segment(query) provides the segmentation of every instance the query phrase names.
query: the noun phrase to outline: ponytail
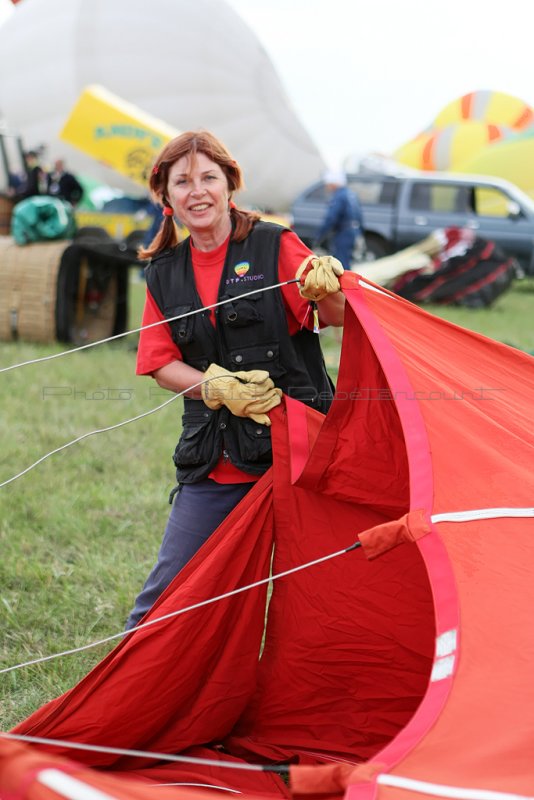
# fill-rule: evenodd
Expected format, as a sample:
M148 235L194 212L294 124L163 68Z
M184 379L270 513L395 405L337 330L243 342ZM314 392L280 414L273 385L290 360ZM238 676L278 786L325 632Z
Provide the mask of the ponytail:
M261 219L261 215L257 212L247 211L237 208L232 202L230 205L230 213L233 231L231 237L231 241L242 242L250 232L257 221Z

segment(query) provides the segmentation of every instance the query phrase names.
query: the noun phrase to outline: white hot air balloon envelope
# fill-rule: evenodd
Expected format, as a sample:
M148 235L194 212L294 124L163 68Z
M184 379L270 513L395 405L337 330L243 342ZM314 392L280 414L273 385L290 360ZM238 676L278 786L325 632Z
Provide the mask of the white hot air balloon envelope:
M14 9L11 0L0 0L0 25L12 13Z
M28 149L45 144L47 161L64 156L71 170L87 174L136 195L140 189L57 138L70 112L84 88L95 83L180 130L208 128L224 142L243 168L247 190L240 196L240 203L285 211L298 192L319 177L325 165L321 154L296 116L270 60L255 35L224 0L114 0L108 3L101 0L22 0L0 27L0 109L9 127L21 134Z

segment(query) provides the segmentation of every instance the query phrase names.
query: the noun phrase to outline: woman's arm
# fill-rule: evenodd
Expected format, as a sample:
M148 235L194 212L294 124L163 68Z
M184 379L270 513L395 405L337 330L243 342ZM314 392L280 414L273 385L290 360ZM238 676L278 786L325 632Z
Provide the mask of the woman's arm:
M156 381L162 388L167 389L176 393L183 392L189 397L193 399L202 399L201 390L200 385L187 392L188 388L197 384L204 379L204 373L179 360L176 360L154 371L153 376Z
M317 307L320 321L323 325L337 327L342 327L344 322L345 297L340 290L337 293L329 295L317 303Z

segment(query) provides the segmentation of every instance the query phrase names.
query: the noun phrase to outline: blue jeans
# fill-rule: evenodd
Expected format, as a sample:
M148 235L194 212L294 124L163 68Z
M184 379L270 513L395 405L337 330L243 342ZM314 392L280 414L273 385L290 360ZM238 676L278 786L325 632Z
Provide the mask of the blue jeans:
M156 600L190 559L252 487L255 483L223 484L207 479L194 484L184 484L175 496L156 563L149 575L142 590L136 599L134 607L130 613L126 625L126 631L137 625Z
M353 252L358 232L353 229L348 229L337 233L333 236L332 249L332 255L340 261L346 270L350 270L351 266Z

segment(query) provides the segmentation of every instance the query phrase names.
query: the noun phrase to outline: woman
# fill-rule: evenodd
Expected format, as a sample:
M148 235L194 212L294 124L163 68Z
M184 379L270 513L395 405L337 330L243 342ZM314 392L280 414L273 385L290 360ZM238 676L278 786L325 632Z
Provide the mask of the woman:
M323 325L343 325L344 300L337 277L343 269L331 258L316 259L294 233L281 226L261 221L258 214L238 209L232 201L233 193L244 187L240 167L216 136L202 131L183 133L165 146L155 163L149 184L153 196L163 208L163 222L153 242L139 256L150 261L146 270L147 292L142 326L181 315L180 319L141 331L136 374L152 376L160 386L174 392L185 392L182 433L174 454L178 485L171 497L172 508L157 561L128 619L127 628L135 626L168 584L272 463L268 412L279 404L282 391L325 413L333 395L310 311L311 299ZM190 236L179 244L174 216L188 229ZM248 294L293 279L297 271L300 283ZM187 313L227 300L215 310Z

